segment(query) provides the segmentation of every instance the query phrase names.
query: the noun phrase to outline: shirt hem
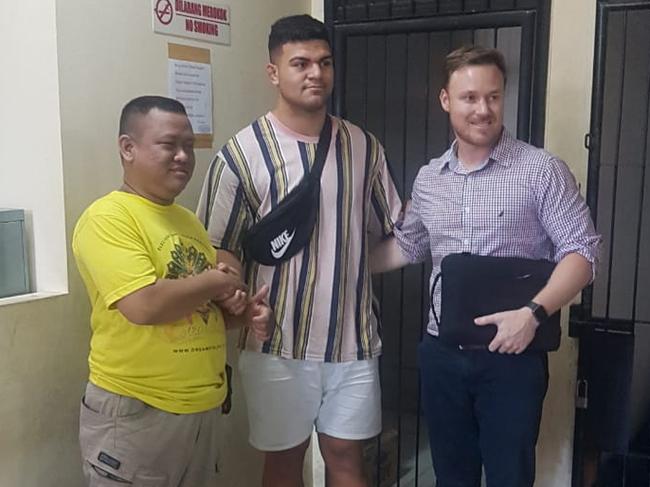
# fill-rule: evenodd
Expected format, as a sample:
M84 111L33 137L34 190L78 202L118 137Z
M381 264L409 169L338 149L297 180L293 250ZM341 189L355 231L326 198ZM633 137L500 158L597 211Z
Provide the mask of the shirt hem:
M168 413L177 414L192 414L204 412L221 406L226 399L227 391L227 387L224 383L222 390L216 400L204 403L195 407L178 407L171 405L166 401L161 401L133 393L112 383L103 380L91 374L88 380L93 384L112 393L137 399L152 407Z
M321 355L308 355L303 358L295 356L289 352L283 350L279 352L269 351L264 351L254 347L240 347L240 350L244 350L254 352L277 356L285 359L306 361L328 363L339 363L371 360L380 357L382 353L381 347L374 350L366 357L359 358L357 354L343 356L338 360L325 360L325 357Z

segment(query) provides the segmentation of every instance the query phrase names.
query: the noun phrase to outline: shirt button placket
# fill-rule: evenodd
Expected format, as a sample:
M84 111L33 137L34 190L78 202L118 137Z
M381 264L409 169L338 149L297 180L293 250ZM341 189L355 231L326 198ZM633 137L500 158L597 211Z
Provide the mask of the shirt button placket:
M470 174L465 174L465 183L463 186L463 196L462 200L463 208L462 213L463 211L462 219L463 223L462 228L463 228L462 241L462 252L471 252L471 213L470 206L473 183L473 179Z

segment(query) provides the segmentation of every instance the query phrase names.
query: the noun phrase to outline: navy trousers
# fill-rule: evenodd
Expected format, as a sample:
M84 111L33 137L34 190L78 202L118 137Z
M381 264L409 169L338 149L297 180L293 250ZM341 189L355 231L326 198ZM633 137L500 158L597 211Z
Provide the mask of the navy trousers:
M488 487L532 487L535 477L535 447L538 436L542 407L548 384L547 354L542 352L529 352L519 355L505 355L482 350L461 350L441 343L437 338L426 334L419 347L419 362L422 385L422 399L428 427L432 460L438 487L479 487L483 465Z

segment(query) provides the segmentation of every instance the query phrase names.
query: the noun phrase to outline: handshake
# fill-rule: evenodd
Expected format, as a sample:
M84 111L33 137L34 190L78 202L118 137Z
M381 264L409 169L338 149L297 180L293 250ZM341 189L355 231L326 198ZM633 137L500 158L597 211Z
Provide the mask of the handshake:
M224 263L218 263L213 272L217 273L219 291L212 301L218 305L226 315L226 321L230 328L233 322L241 326L248 326L253 335L260 341L267 341L271 336L274 324L272 312L266 300L268 296L269 289L267 285L262 286L255 295L249 296L248 287L243 281L239 272L233 267Z

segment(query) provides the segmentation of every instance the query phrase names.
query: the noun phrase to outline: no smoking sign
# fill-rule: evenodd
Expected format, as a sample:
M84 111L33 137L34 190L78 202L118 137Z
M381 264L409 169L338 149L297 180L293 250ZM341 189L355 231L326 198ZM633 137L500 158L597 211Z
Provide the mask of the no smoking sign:
M173 18L173 8L172 4L170 0L157 0L154 10L156 16L158 21L164 25L169 25Z
M152 16L154 32L184 37L219 44L230 45L230 10L228 6L218 5L204 1L172 0L152 0Z

